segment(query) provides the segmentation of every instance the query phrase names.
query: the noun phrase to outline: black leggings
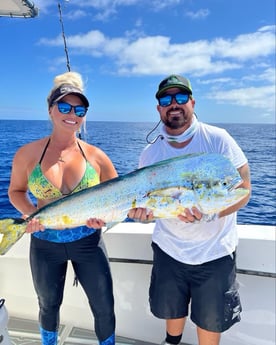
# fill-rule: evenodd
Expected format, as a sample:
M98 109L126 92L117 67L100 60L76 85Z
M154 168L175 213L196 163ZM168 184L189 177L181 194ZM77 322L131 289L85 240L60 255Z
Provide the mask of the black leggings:
M95 332L99 340L102 341L106 339L114 333L115 327L114 302L112 280L108 261L102 246L100 230L95 233L79 240L67 243L56 243L38 239L31 235L30 258L30 262L34 286L38 297L39 307L39 321L42 328L49 331L57 331L59 326L59 312L62 301L68 261L71 260L76 276L83 288L88 298L89 304L93 313L95 322Z

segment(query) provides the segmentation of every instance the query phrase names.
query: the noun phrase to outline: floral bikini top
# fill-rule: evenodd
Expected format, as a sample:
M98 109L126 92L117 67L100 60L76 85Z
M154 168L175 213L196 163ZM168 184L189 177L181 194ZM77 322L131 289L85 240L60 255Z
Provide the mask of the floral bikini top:
M33 196L40 200L47 199L51 199L60 197L65 196L58 188L51 184L48 180L44 175L41 169L41 163L43 159L50 142L50 139L49 139L44 149L40 159L38 163L33 170L28 179L28 185L29 189ZM87 160L85 155L78 141L78 145L81 152L86 161L86 169L84 175L79 183L70 194L95 185L99 184L100 182L99 176L95 170Z

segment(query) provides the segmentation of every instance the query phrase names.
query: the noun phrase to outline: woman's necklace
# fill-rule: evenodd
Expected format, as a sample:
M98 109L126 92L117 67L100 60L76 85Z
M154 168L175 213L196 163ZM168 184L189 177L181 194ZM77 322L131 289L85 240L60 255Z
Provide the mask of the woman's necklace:
M77 142L74 142L74 144L63 152L63 150L61 150L58 158L57 161L62 163L66 163L65 157L69 155L70 154L72 154L72 152L77 151ZM72 148L73 146L73 150Z
M65 162L62 155L60 157L59 155L58 162L66 163Z
M72 152L77 151L76 145L72 151L72 149L64 152L64 154L61 153L59 157L58 158L58 162L65 163L66 163L66 160L63 159L70 154L72 154Z

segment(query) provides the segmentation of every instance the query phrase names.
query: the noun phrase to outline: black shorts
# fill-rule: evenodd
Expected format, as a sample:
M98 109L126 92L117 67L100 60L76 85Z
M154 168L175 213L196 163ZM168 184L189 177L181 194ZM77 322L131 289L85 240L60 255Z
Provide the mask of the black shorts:
M200 265L193 265L185 264L175 260L164 252L153 242L154 262L152 271L149 298L151 310L154 315L159 318L166 319L182 318L188 316L189 310L189 304L191 309L191 320L199 327L206 330L216 332L222 332L228 329L235 323L240 321L240 313L242 309L238 292L238 284L236 280L236 264L235 253Z

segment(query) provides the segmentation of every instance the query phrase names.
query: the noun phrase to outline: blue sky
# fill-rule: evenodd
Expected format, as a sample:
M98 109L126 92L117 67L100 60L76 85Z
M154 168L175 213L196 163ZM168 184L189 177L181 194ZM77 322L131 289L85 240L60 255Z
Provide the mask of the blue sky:
M9 18L0 18L0 41L1 47L0 62L1 88L0 119L29 119L48 120L46 98L51 88L54 76L67 70L65 54L59 18L58 2L61 6L65 33L71 69L82 73L86 86L86 93L92 104L86 117L88 121L144 121L157 122L159 118L156 108L155 92L160 81L167 75L176 73L186 76L191 80L196 104L196 112L200 120L211 123L275 123L275 0L150 0L72 0L66 1L38 0L34 3L39 7L39 16L33 19Z

